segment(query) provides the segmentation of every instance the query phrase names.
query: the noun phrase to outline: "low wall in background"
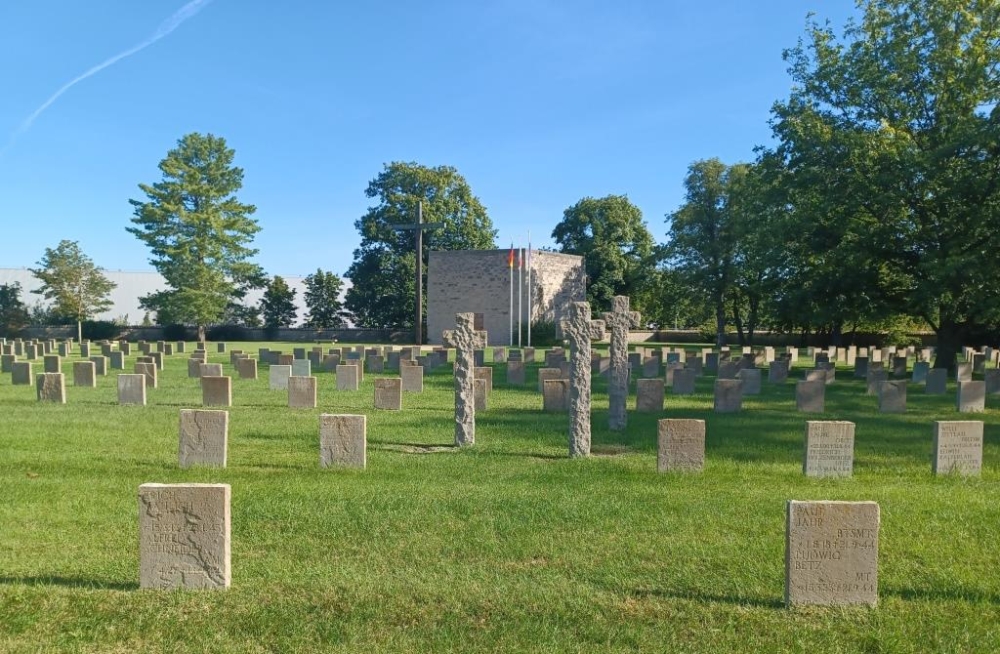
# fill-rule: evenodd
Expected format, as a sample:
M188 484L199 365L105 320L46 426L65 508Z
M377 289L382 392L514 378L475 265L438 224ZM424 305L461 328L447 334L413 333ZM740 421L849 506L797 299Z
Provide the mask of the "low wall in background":
M261 328L240 328L244 338L238 339L227 339L236 342L241 340L252 341L283 341L300 342L333 341L359 343L407 343L413 340L413 330L371 329L334 329L280 328L273 333ZM71 325L29 327L21 331L21 338L40 339L67 339L76 337L76 325ZM158 326L150 327L132 327L122 328L119 337L129 341L140 341L179 340L164 338L167 328ZM193 341L197 340L197 329L188 327L184 340Z

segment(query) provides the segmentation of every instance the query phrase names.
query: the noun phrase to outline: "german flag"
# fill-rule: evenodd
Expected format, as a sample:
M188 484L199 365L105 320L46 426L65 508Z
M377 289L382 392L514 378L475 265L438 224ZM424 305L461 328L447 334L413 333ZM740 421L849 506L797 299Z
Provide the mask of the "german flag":
M514 268L515 262L515 250L512 242L508 257L508 265L511 270Z

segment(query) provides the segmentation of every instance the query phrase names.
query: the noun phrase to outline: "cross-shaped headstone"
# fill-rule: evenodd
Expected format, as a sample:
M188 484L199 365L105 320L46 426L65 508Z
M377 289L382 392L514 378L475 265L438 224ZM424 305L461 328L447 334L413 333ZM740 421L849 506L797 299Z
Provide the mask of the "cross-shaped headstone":
M609 429L614 430L623 430L627 423L626 405L629 381L628 350L628 337L629 329L638 327L640 323L640 313L629 310L629 298L625 296L614 296L612 304L613 311L603 314L606 324L611 333L610 352L609 407Z
M474 330L474 313L457 313L456 318L456 328L452 330L445 330L443 334L443 344L456 349L455 378L455 444L461 446L475 444L475 389L474 366L474 350L487 347L487 332Z
M431 223L423 223L422 216L422 202L418 202L417 222L413 224L394 224L389 226L399 231L415 231L415 270L416 286L415 328L415 345L422 345L423 300L422 265L423 235L424 230L440 228L444 226L443 222Z
M570 341L570 412L569 449L571 457L588 456L590 452L591 440L591 340L602 340L605 335L605 322L600 320L591 320L591 312L589 302L575 302L570 305L569 318L560 322L562 333Z

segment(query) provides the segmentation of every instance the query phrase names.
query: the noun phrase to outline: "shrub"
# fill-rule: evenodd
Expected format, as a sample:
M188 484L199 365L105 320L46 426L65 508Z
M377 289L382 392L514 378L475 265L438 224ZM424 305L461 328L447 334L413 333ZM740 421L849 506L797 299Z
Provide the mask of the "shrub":
M549 347L557 344L556 333L556 326L554 321L542 320L532 322L532 346L543 347Z
M121 327L112 321L105 321L83 321L81 325L81 331L83 339L96 340L112 340L117 338L121 333Z
M186 341L188 329L186 325L180 324L170 324L163 327L163 337L165 341Z
M225 325L216 325L209 328L206 332L207 339L211 341L245 341L250 340L246 328L236 325L227 324Z

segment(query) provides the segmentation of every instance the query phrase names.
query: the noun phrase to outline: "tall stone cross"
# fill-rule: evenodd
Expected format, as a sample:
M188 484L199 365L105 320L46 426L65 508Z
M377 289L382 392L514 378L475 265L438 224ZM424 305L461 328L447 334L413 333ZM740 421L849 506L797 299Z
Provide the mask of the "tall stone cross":
M422 216L422 202L418 202L417 222L413 224L394 224L389 226L399 231L415 231L415 274L416 284L415 299L416 303L415 312L415 345L422 345L423 301L423 275L422 264L423 234L424 230L440 228L444 226L443 222L433 223L423 223Z
M614 430L623 430L627 425L626 403L628 395L629 381L628 350L628 337L629 329L638 327L640 323L640 313L629 310L629 298L625 296L614 296L612 305L613 310L604 314L605 321L611 333L610 353L609 400L609 429Z
M445 330L443 334L444 346L456 348L455 379L455 444L459 446L472 445L475 441L475 399L474 350L487 347L487 332L474 330L474 313L457 313L456 318L456 328L452 330Z
M591 443L591 339L602 340L605 334L605 322L600 320L590 320L591 312L589 302L575 302L570 305L569 319L559 322L564 336L570 343L570 406L569 451L571 457L589 456Z

